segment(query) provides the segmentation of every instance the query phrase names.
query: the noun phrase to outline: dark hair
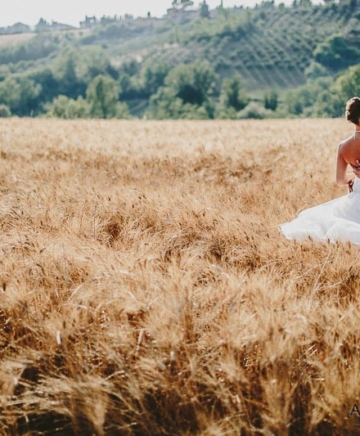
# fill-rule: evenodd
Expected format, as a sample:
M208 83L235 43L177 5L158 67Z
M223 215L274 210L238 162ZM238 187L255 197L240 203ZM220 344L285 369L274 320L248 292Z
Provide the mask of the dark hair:
M347 102L346 107L345 115L347 120L357 125L359 124L360 114L360 98L358 97L353 97Z

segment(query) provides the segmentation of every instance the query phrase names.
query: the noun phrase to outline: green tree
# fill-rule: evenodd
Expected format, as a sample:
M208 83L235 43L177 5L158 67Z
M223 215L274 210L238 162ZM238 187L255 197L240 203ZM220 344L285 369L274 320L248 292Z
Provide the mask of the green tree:
M332 88L332 91L340 95L339 96L344 102L353 96L360 95L360 65L350 67L347 71L340 75L336 80Z
M193 5L195 3L191 0L173 0L172 3L173 7L178 8L180 8L184 10L189 7Z
M180 64L171 71L167 76L165 80L165 86L160 88L156 94L151 97L150 101L149 116L156 118L187 118L202 119L214 117L214 104L211 96L216 76L210 65L206 62L196 62L192 64Z
M4 104L10 108L12 114L23 116L32 116L37 106L37 101L38 97L41 92L41 86L37 84L32 80L23 76L9 76L0 83L0 104Z
M5 78L11 74L11 72L8 65L0 65L0 81L4 80Z
M288 91L286 95L285 100L286 105L288 114L294 115L298 116L302 114L306 105L305 105L301 95L301 91L299 90L290 90L292 91Z
M59 83L54 76L53 72L50 68L46 67L44 68L40 68L35 70L28 74L28 77L36 83L36 84L41 86L41 91L38 97L38 106L40 106L44 103L52 101L59 93Z
M349 6L351 10L355 10L358 5L358 0L349 0Z
M315 49L313 54L316 61L325 66L333 69L334 71L360 62L360 51L357 46L356 42L345 38L341 35L332 35L318 45Z
M0 118L7 118L11 116L11 112L9 107L8 106L4 104L0 104Z
M60 93L67 96L71 98L76 98L80 95L85 95L86 85L83 79L79 77L78 72L79 67L78 65L79 59L79 55L73 47L65 49L55 61L53 65L53 73L55 78L59 84L59 89Z
M209 98L212 92L215 80L215 73L207 62L201 61L203 62L196 62L192 64L180 64L171 71L166 78L165 81L166 86L173 90L176 97L181 99L184 104L188 103L199 106L203 105Z
M105 50L99 47L91 47L83 53L80 57L80 59L77 63L79 64L77 67L76 63L74 69L76 75L76 70L78 71L78 75L84 82L88 83L97 76L103 74L110 74L116 77L112 78L118 78L118 72L113 69L110 62L110 59Z
M242 87L242 78L240 75L236 75L223 81L220 99L222 106L226 109L232 109L236 111L236 112L241 110L246 107L249 102L249 98L244 91Z
M141 97L141 90L142 86L141 81L141 64L134 59L129 59L121 64L117 71L118 76L117 78L120 89L120 100L125 101L135 99Z
M129 109L126 103L120 102L118 102L116 108L116 118L121 119L126 119L131 118L129 113Z
M141 66L139 62L138 62L134 59L129 59L121 64L118 70L119 74L119 75L126 74L131 77L137 75L140 71Z
M287 113L288 114L299 116L313 116L313 109L319 95L323 95L323 92L329 92L329 87L330 89L332 83L332 79L326 77L324 78L320 78L316 80L310 81L308 83L297 88L289 91L285 95L285 105Z
M131 78L128 74L124 73L122 74L121 74L118 81L120 89L120 94L121 98L126 100L131 94L133 90L133 86Z
M330 90L325 90L318 94L315 102L312 106L312 115L318 117L333 118L342 116L344 114L345 102L337 93Z
M274 111L277 109L278 105L278 93L274 90L269 90L271 91L266 91L264 94L264 108L269 110Z
M46 105L46 110L47 116L52 117L67 119L88 118L90 115L90 107L87 101L81 96L80 96L75 100L67 97L63 95L59 95L58 97L54 99L52 103Z
M209 119L212 115L214 110L211 104L213 102L209 101L203 106L199 106L188 103L184 103L180 98L178 98L170 88L163 87L158 90L158 92L150 98L150 103L149 108L146 114L149 118L162 119Z
M41 32L48 31L50 26L48 22L43 18L40 18L38 23L36 24L35 29L36 32Z
M200 4L200 11L199 11L201 19L202 18L210 18L210 10L208 4L207 5L206 0L202 0L204 1Z
M141 85L144 91L146 97L150 97L151 95L155 94L160 87L164 85L166 76L167 76L170 70L169 66L163 62L155 63L155 64L151 63L144 65L140 75Z
M270 111L264 108L261 104L254 102L250 102L246 107L237 114L237 118L242 119L263 119L267 117Z
M313 60L312 60L309 65L305 70L304 72L305 76L309 79L317 79L317 78L329 76L329 73L325 67L319 63Z
M351 67L342 74L338 76L334 83L330 82L332 84L320 92L316 93L316 100L313 105L312 115L324 117L339 117L343 115L346 102L348 99L356 95L360 95L360 65Z
M312 5L312 0L299 0L299 6L308 7L310 8Z
M113 118L125 115L125 106L120 104L118 101L119 95L119 85L115 80L108 76L100 75L95 78L89 85L86 93L88 102L90 106L90 115L95 118Z
M59 48L55 37L47 33L45 34L38 34L27 41L23 43L5 45L0 48L0 64L11 63L17 63L21 61L25 61L36 60L47 57L52 52Z
M260 8L267 9L273 9L275 5L275 4L274 0L263 0L260 6L262 7Z

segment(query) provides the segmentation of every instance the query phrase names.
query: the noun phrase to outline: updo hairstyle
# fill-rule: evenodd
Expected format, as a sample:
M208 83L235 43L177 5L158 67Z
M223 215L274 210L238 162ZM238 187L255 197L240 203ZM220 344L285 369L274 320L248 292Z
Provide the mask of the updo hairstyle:
M345 115L347 120L357 125L359 125L360 113L360 98L358 97L353 97L347 102L346 107Z

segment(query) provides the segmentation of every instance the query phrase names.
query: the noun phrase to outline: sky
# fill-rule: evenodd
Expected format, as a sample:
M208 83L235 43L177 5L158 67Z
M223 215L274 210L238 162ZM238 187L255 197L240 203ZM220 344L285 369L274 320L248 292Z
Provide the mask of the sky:
M84 19L85 15L100 17L104 15L108 15L112 16L117 15L131 14L137 17L146 15L148 11L153 16L162 16L166 13L166 9L171 7L172 0L132 0L128 1L122 0L22 0L0 0L0 6L3 2L0 15L0 27L11 25L17 22L21 22L30 25L35 25L41 17L49 22L54 21L78 26L80 21ZM254 6L258 0L223 0L224 7L231 7L235 5ZM207 0L208 5L213 9L220 4L220 0ZM200 0L194 0L194 6L198 7Z

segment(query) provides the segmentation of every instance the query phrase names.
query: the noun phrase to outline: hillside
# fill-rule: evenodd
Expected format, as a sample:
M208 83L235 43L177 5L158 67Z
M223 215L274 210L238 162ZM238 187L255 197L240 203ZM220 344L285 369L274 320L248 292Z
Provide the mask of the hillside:
M178 62L191 62L198 59L207 59L221 78L228 77L235 73L240 73L244 79L244 85L249 92L270 87L292 88L306 82L305 70L315 59L314 50L329 37L340 34L351 47L358 47L360 42L359 36L360 28L360 8L358 14L345 7L314 6L290 8L276 8L266 4L262 7L243 10L228 10L226 14L211 20L197 20L189 23L172 26L166 25L155 28L149 40L149 35L118 43L112 47L113 54L123 56L131 53L145 59L149 58L153 61L166 61L174 64ZM344 62L339 62L339 68L328 69L330 74L338 71L349 65L360 62L360 52L356 52ZM107 43L110 41L100 33L92 42ZM130 44L132 50L127 50Z
M190 20L158 19L148 18L99 24L91 28L68 31L46 32L35 34L27 41L13 39L9 44L10 35L0 36L0 80L12 74L25 74L44 88L43 82L37 82L39 69L52 69L54 76L58 75L59 59L64 60L64 51L71 49L75 50L72 62L75 69L76 80L80 83L77 92L68 94L59 83L59 92L73 98L84 95L90 79L95 77L94 72L80 77L87 62L83 57L93 50L100 52L108 61L108 66L102 70L98 70L98 74L109 74L119 82L121 100L126 102L131 109L138 105L146 109L152 94L163 84L165 76L160 79L154 88L149 91L141 90L145 67L162 64L173 70L177 64L208 61L216 76L213 96L218 100L224 79L240 73L243 88L253 99L260 98L266 90L273 89L280 93L304 84L315 70L317 75L331 77L353 65L360 63L360 8L355 1L312 6L309 2L302 1L289 8L282 5L275 7L272 2L263 2L261 6L250 9L237 8L220 11L211 19L199 18ZM32 112L41 112L44 102L52 100L56 95L49 94ZM5 103L0 94L0 104Z
M0 47L6 47L12 45L18 45L31 39L35 36L34 34L30 33L20 33L18 34L0 35Z

